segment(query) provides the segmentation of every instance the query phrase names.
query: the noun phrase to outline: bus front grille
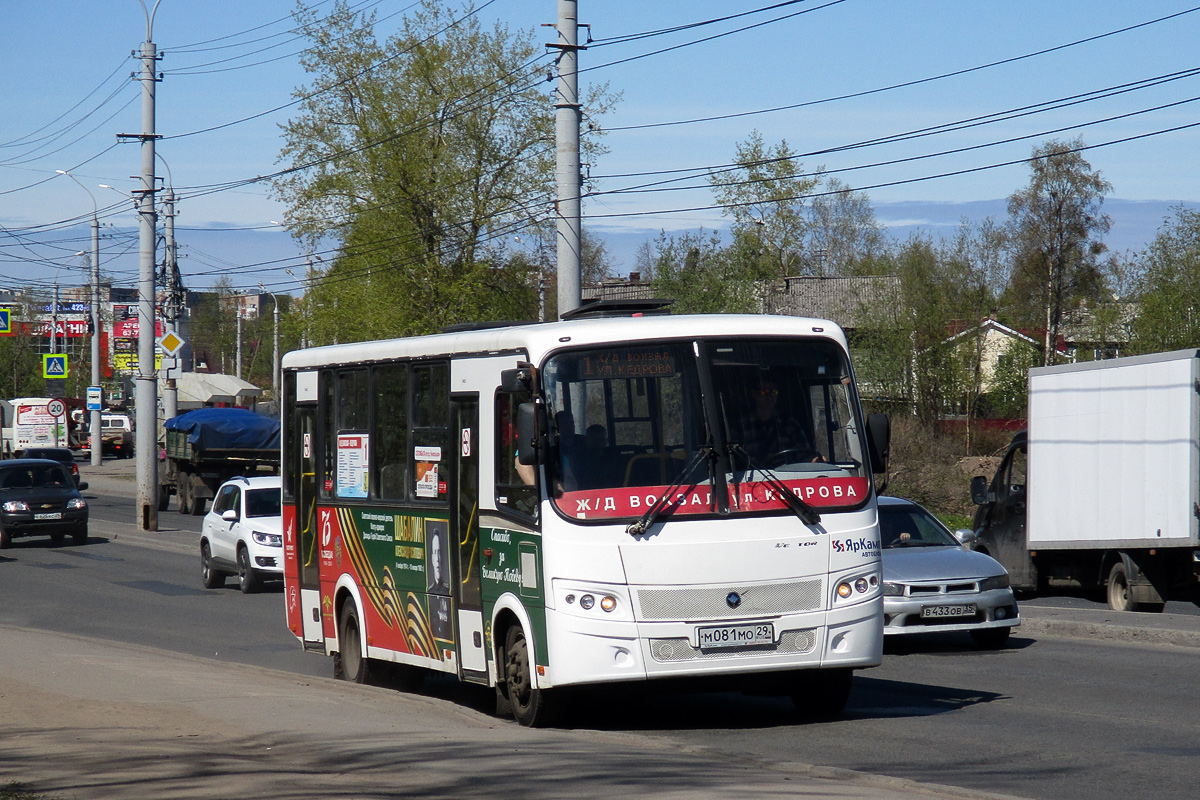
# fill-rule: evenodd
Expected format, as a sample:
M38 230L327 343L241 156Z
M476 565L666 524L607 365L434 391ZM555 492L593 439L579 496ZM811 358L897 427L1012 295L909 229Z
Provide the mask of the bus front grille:
M745 586L671 588L637 590L637 597L641 619L648 621L660 620L683 621L715 620L785 614L817 610L822 607L822 579L810 579L802 581Z
M813 650L816 640L815 632L811 630L790 630L781 632L779 640L775 645L768 646L745 647L704 650L693 647L687 638L672 638L650 639L651 656L658 662L678 662L692 660L730 658L746 655L781 654L803 654Z

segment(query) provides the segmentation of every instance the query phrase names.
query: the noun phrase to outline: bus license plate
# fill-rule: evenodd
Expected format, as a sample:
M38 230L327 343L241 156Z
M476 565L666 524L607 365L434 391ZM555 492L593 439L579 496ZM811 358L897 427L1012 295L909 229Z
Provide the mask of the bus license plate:
M34 513L34 520L57 520L62 519L62 512L54 512L52 513Z
M924 607L921 612L922 618L950 618L974 616L976 613L976 608L975 604L964 604L960 605L944 605Z
M700 649L723 648L768 645L774 644L774 636L773 623L759 623L744 625L702 627L697 629L698 645Z

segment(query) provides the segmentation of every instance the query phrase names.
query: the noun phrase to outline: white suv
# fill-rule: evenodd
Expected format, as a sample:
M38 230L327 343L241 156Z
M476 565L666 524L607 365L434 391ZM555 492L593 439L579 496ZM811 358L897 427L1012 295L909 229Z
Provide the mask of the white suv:
M281 478L275 477L236 477L222 484L215 495L211 509L204 518L201 534L201 561L203 586L210 589L224 586L227 575L238 575L240 590L245 594L258 591L266 579L282 578L283 564L281 504Z

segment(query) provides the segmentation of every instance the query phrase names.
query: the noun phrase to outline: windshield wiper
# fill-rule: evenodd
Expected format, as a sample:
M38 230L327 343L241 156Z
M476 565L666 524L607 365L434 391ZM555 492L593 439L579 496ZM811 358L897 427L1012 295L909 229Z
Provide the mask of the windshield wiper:
M711 445L703 445L697 452L695 456L682 472L677 480L663 491L659 497L638 520L628 525L625 531L632 536L643 535L673 500L673 496L689 477L701 460L707 458L710 464L710 476L714 470L712 466L715 459L715 452ZM694 483L688 488L694 488Z
M814 507L793 493L774 472L767 468L756 464L740 444L733 442L728 445L731 453L736 452L742 455L751 471L761 472L770 486L774 489L784 503L796 516L809 525L815 525L820 522L821 516Z

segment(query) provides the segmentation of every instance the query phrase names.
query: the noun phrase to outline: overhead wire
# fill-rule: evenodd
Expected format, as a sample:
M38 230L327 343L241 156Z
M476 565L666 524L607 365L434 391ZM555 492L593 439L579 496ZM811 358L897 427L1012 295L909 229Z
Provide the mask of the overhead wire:
M605 128L609 132L617 132L718 121L790 110L858 98L947 79L1017 62L1075 47L1171 20L1200 10L1200 5L1171 14L1059 45L970 67L866 90L764 109L682 120L613 127Z

